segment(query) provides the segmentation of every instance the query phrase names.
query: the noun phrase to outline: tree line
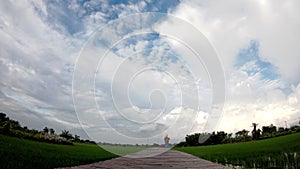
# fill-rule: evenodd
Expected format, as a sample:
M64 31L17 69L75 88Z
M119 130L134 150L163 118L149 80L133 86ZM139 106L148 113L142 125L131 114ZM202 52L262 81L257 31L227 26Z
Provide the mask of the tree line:
M268 126L262 126L262 129L257 129L258 124L256 123L252 123L253 130L251 132L251 136L249 131L245 129L239 131L233 134L234 133L227 133L223 131L219 131L210 133L196 133L189 135L185 136L185 141L178 144L176 146L180 147L185 146L197 146L208 145L225 144L232 143L245 142L249 141L265 139L275 137L281 136L294 133L296 132L300 132L300 126L296 125L289 127L291 128L277 127L272 124Z
M17 137L36 141L40 141L45 142L58 144L73 145L73 142L89 143L96 144L94 141L80 139L80 136L75 134L74 136L67 130L62 130L60 134L56 133L54 129L52 128L44 127L41 131L33 129L30 129L26 126L21 126L18 121L13 120L6 116L6 114L2 112L0 112L0 134Z

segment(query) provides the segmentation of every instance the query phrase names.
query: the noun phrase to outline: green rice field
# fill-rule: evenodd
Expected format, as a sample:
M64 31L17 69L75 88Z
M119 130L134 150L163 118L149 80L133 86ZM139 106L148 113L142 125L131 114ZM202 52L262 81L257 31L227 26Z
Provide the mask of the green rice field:
M279 137L256 141L240 143L230 144L225 144L209 146L187 147L173 148L177 150L184 152L215 162L223 164L237 167L242 168L281 168L293 168L295 169L300 168L300 133L297 133Z
M43 169L59 167L80 165L113 158L118 156L104 150L98 146L93 144L74 143L74 145L62 145L39 142L17 138L8 136L0 135L0 168L3 169Z

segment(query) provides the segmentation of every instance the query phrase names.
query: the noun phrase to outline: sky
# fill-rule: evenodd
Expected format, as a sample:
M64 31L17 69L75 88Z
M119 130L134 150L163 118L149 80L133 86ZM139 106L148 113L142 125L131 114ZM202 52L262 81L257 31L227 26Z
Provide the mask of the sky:
M160 1L156 0L134 1L77 0L65 1L40 1L36 0L12 1L0 1L0 110L23 125L40 130L46 126L54 128L58 133L65 128L82 137L102 142L125 143L162 143L165 134L169 134L173 143L181 141L188 134L198 132L224 131L234 133L242 129L252 130L252 122L258 123L260 127L272 124L283 127L298 124L300 120L300 67L298 63L300 56L300 2L296 0L247 0L243 1L233 0L226 1L204 0Z

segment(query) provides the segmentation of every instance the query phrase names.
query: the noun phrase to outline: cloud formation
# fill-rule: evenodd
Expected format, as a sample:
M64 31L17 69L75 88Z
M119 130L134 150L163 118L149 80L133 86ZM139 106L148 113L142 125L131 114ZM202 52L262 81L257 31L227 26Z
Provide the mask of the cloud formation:
M204 33L214 46L219 55L225 71L227 86L227 99L225 104L222 122L218 125L220 130L235 131L242 128L252 129L246 125L254 122L258 122L262 125L268 125L272 123L283 126L284 121L290 122L290 125L295 124L299 121L299 107L289 103L298 100L290 97L295 95L295 89L299 84L299 66L295 61L299 55L299 50L295 45L299 43L299 39L297 36L299 33L300 20L296 19L299 14L299 2L295 1L288 1L284 2L280 1L229 1L225 2L207 1L183 1L170 13L188 21ZM233 121L236 123L228 123L228 121Z
M144 133L141 138L168 132L176 141L182 139L182 133L206 131L210 127L206 123L212 109L211 103L214 98L213 84L210 80L207 65L193 58L194 53L177 39L158 33L163 31L169 33L176 32L192 42L195 38L195 34L182 25L174 25L170 17L144 18L140 20L126 20L129 22L114 22L121 18L125 18L130 15L143 12L154 12L167 13L189 23L203 33L217 52L225 74L226 82L226 100L222 115L215 117L220 120L217 129L232 132L243 128L250 129L251 123L256 122L262 125L274 124L283 126L286 120L290 126L299 122L300 79L298 62L300 38L299 2L295 0L287 1L228 1L224 2L207 0L197 1L190 0L166 2L158 1L131 1L118 3L113 1L60 1L30 1L16 2L6 1L0 2L0 77L0 110L6 112L13 118L30 127L40 129L46 125L55 128L58 132L65 128L84 134L81 128L97 134L97 139L112 142L120 137L108 134L115 129L126 135ZM106 31L105 37L95 43L102 46L98 51L109 49L109 53L99 66L99 57L87 57L81 60L80 75L87 79L95 79L94 84L84 83L86 81L78 81L84 90L72 91L73 74L78 66L78 56L82 55L82 50L89 38L106 25L116 23L113 30ZM123 119L116 109L114 101L118 101L119 110L131 119L146 121L154 118L163 110L165 114L151 125L137 126ZM131 35L112 47L110 43L121 38L129 32L141 28L144 24L152 24L152 29L144 30L152 33ZM132 137L118 142L163 142L155 138L139 140ZM72 93L86 99L79 102L75 100L77 115L74 109ZM130 75L136 75L128 88ZM195 125L187 125L192 117ZM130 105L127 96L127 87L130 94ZM153 114L144 116L138 112ZM150 68L139 73L135 74L144 68ZM202 46L197 43L190 46ZM175 120L177 127L172 126Z

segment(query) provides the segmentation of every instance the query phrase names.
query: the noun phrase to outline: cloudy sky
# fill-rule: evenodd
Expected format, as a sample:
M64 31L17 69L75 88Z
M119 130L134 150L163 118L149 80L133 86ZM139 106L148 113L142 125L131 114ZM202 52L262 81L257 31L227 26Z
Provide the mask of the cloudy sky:
M228 1L201 0L165 1L148 0L142 1L94 1L90 0L56 1L0 1L0 111L6 112L8 116L31 128L41 129L45 126L54 128L58 132L65 128L84 137L104 142L133 143L145 143L162 142L161 137L168 133L172 143L181 140L189 133L222 130L233 133L241 129L251 130L251 122L257 122L260 126L273 124L279 126L299 124L300 116L300 68L299 64L300 54L300 3L296 0L279 1L258 0L240 1L236 0Z

